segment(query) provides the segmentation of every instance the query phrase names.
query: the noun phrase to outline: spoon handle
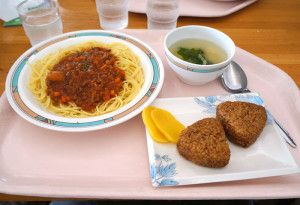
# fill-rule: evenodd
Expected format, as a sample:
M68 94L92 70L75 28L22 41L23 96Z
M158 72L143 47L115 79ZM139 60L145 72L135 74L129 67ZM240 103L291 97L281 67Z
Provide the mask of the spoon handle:
M276 124L281 130L284 134L283 136L288 143L293 147L295 148L297 146L296 144L291 137L287 130L283 128L277 120L273 117L273 119Z
M283 136L283 137L289 145L293 147L294 148L298 147L297 146L296 144L286 129L284 129L282 125L272 116L273 119L275 123L280 129L281 133L282 132L281 136ZM252 92L247 88L245 88L243 92L247 93L248 92Z

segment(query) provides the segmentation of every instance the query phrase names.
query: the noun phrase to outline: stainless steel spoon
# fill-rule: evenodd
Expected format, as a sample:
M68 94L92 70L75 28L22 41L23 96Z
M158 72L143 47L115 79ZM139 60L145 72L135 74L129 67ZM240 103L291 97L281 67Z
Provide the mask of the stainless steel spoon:
M221 77L223 85L224 85L225 89L232 93L240 93L251 92L247 87L247 78L243 70L240 65L233 61L232 61L230 65L227 69L222 75ZM273 117L275 124L280 128L283 133L282 135L288 144L295 148L297 146L295 142L293 140L288 132L281 126L277 120Z

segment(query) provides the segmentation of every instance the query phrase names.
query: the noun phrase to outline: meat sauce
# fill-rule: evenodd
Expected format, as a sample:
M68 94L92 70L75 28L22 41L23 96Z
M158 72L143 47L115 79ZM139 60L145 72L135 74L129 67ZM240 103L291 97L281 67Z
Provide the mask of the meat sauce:
M112 54L109 49L94 47L84 51L70 54L64 57L53 67L48 75L46 80L48 88L47 89L47 93L55 103L66 103L73 102L84 110L90 112L100 103L107 101L116 96L122 86L125 79L125 72L117 66L117 57Z

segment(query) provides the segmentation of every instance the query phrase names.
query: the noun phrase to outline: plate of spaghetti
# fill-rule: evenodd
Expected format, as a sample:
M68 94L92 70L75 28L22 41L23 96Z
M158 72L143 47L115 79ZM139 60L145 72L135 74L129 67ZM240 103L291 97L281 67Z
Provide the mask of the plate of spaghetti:
M72 132L92 131L113 126L130 119L138 114L155 99L161 89L164 78L164 67L159 57L153 49L143 42L129 35L117 32L96 30L83 30L64 34L54 37L31 48L18 58L9 71L6 82L6 94L11 107L24 119L36 125L53 130Z

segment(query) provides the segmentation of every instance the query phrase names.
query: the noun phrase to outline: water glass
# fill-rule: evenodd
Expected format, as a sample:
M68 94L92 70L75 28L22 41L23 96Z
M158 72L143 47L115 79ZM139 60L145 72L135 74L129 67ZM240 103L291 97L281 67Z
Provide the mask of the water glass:
M44 40L57 35L62 34L62 27L63 29L61 18L58 11L58 2L55 0L26 0L22 2L17 6L17 11L22 22L24 30L30 41L32 46L37 44Z
M128 25L128 16L129 4L129 0L96 0L97 10L99 15L100 25L103 29L123 29L127 27Z
M148 0L147 3L146 9L147 19L147 23L148 29L172 29L176 28L178 16L179 16L179 7L178 0Z

